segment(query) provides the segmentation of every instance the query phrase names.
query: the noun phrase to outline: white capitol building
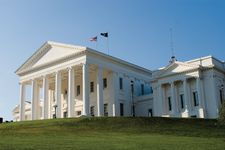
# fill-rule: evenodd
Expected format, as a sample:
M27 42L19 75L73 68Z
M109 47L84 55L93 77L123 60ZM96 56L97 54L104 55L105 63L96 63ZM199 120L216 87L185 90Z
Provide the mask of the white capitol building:
M86 47L77 46L53 42L46 42L15 72L19 76L20 90L20 104L13 109L14 121L57 118L86 116L152 116L177 117L217 118L219 109L224 98L225 72L225 63L211 56L204 57L184 62L177 61L173 57L168 66L152 71L133 64ZM27 94L31 95L31 101L26 100ZM27 88L31 88L31 92L27 93Z

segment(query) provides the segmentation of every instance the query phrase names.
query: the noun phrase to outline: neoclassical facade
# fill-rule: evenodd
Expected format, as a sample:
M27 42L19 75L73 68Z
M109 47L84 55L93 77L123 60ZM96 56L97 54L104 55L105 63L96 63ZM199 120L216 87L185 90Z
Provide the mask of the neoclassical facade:
M149 116L174 117L217 118L219 109L224 99L225 71L225 63L211 56L204 57L184 62L177 61L174 56L167 66L154 71L149 70L122 60L86 47L77 46L53 42L47 42L37 50L15 73L19 76L20 84L20 104L14 109L13 113L15 120L29 120L57 118L87 116ZM27 94L30 94L31 99L29 103L29 109L26 108ZM27 93L27 88L31 89L31 93ZM29 113L31 117L26 117Z
M59 118L68 117L77 117L82 115L87 116L130 116L136 113L136 116L145 115L152 111L152 96L143 96L151 93L150 81L152 72L149 70L111 56L102 53L89 48L53 42L47 42L33 54L15 73L19 76L20 84L20 101L19 110L20 120L26 120L25 115L25 103L27 94L31 94L31 120L42 119L49 119L55 117ZM147 102L147 107L143 110L135 112L135 106L138 107L145 106ZM43 99L43 110L42 108L43 117L41 117L40 108L40 99ZM28 87L31 89L31 93L26 93Z
M225 63L211 56L208 56L185 62L181 62L177 61L173 58L169 65L165 67L153 72L151 83L154 93L153 108L155 116L176 117L187 117L210 118L217 118L219 109L224 99L225 70Z

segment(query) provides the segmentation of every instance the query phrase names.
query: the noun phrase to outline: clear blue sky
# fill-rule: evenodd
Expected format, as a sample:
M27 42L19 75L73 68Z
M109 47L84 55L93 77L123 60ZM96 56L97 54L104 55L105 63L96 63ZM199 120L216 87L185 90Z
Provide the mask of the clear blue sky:
M152 70L167 65L171 55L170 46L170 39L169 28L173 27L174 44L175 54L178 60L182 61L208 55L212 55L222 60L225 60L225 1L213 0L115 0L111 1L101 0L37 0L39 1L29 0L14 1L6 0L0 0L0 78L0 117L7 119L12 119L11 111L15 105L19 103L19 92L18 77L13 72L47 40L86 46L95 48L95 44L88 41L89 38L107 30L109 33L110 54L136 64ZM98 50L107 53L105 39L100 39L98 43Z

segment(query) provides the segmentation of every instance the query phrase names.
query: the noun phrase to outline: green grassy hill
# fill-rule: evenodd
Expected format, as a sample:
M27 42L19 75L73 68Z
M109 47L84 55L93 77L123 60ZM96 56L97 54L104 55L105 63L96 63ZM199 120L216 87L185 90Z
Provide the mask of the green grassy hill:
M225 150L225 126L218 126L216 120L190 119L160 118L139 118L121 117L111 118L109 117L97 118L91 117L93 118L81 118L46 120L9 123L0 124L0 149L5 150L37 150L41 149L45 150L49 149L56 150L64 149L79 150L77 149L86 150L90 150L95 149L99 150L103 149L108 150L113 149L117 150L122 149L129 149L140 150L144 149L148 150L150 149L165 150L169 149L178 150L194 149L195 150L211 150L216 149L221 150Z

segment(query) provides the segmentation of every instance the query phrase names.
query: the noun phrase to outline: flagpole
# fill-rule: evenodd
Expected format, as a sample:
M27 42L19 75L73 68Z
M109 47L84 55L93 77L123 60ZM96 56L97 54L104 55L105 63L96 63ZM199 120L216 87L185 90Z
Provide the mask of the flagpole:
M98 48L98 39L96 42L96 51Z
M109 56L109 35L107 38L107 44L108 54Z

